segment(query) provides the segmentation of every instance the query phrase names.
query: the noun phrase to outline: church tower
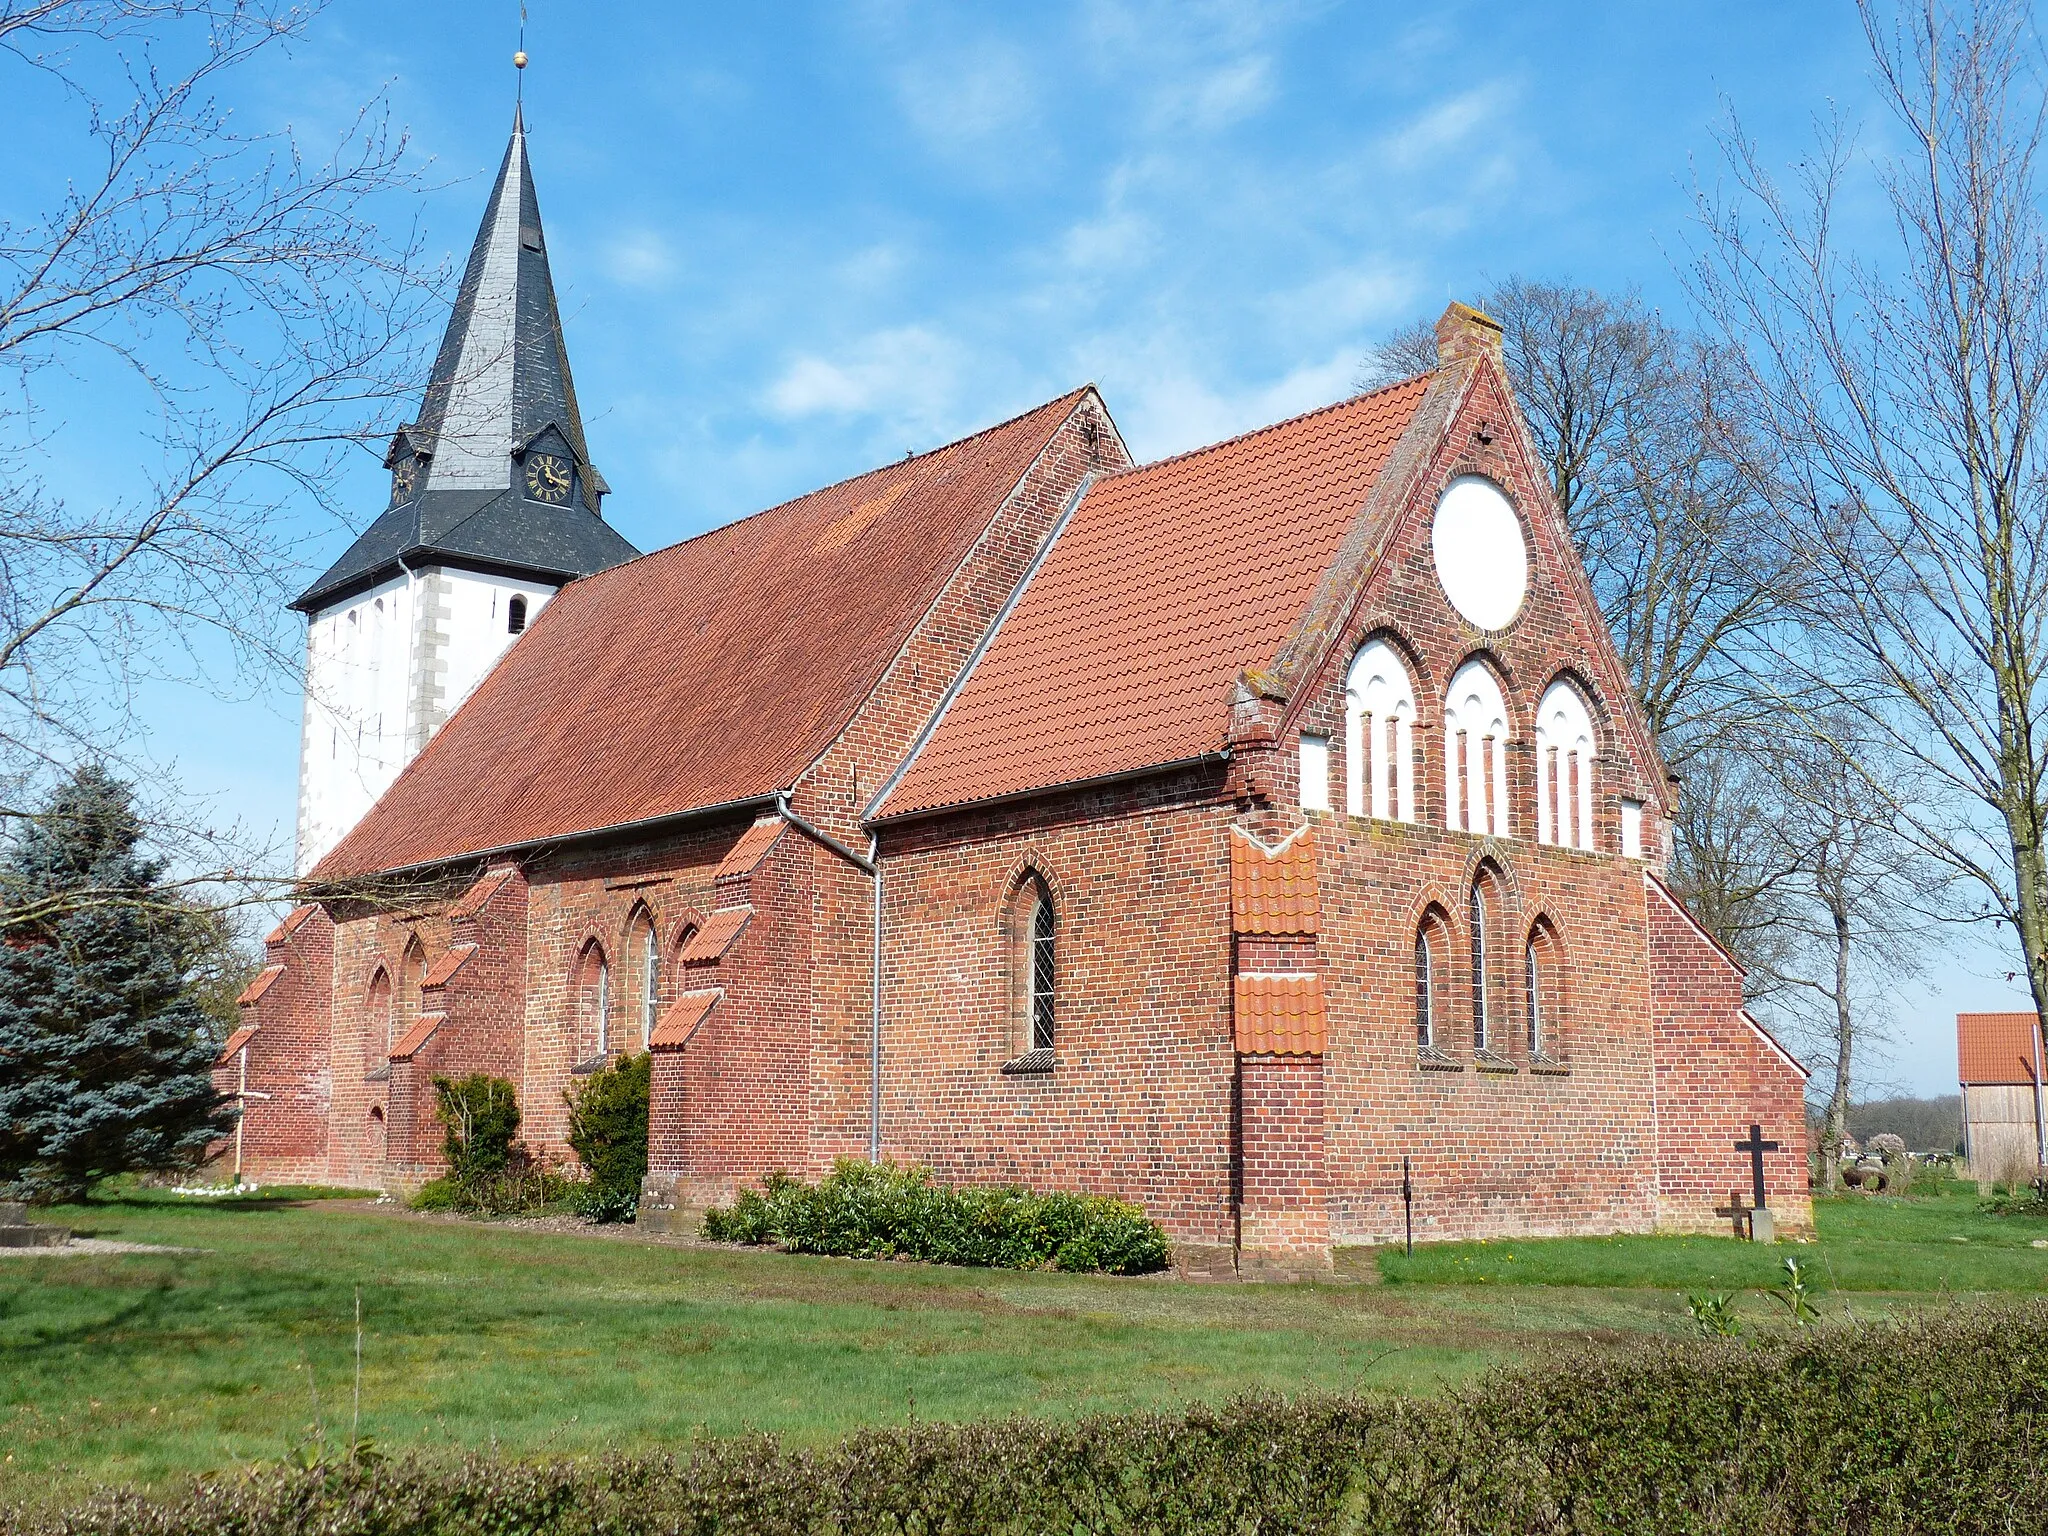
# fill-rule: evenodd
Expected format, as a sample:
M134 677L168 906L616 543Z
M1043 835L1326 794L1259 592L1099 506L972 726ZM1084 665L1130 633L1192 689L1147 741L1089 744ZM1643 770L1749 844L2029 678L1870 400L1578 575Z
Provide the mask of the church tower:
M606 483L590 461L561 328L521 115L516 114L511 139L465 270L417 420L395 433L384 461L392 476L389 508L291 606L309 616L296 865L303 875L357 822L564 582L635 557L639 552L602 519Z

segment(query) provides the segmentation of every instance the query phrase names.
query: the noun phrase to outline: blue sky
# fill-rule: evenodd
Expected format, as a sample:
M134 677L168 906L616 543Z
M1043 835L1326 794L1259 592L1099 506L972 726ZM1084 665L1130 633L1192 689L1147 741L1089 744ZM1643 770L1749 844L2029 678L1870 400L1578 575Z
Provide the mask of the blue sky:
M525 87L531 152L593 454L615 490L607 511L641 548L656 547L916 448L922 450L1094 379L1139 457L1179 451L1340 397L1374 337L1512 273L1640 290L1677 318L1692 176L1715 176L1713 129L1727 99L1779 159L1795 157L1818 110L1869 111L1862 39L1846 3L1304 5L1085 3L1030 6L597 4L531 0ZM316 139L382 88L438 186L416 211L435 250L465 254L510 125L517 2L342 0L294 54L244 81L237 108L253 127L287 122ZM288 834L294 807L298 699L285 682L229 699L168 687L145 699L157 755L252 828ZM1953 1088L1953 1009L2012 1005L2003 956L1967 952L1903 1007L1902 1038L1879 1075L1909 1089ZM0 108L10 142L41 141L62 161L61 118L19 99ZM308 575L334 557L351 530L308 518L301 534ZM383 505L383 476L365 455L350 494L364 521Z

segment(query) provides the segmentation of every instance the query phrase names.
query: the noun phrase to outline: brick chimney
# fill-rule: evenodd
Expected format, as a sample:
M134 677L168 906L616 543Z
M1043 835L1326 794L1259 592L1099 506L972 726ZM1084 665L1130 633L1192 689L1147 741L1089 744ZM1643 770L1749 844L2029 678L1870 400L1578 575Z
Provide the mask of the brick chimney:
M1498 360L1502 354L1502 328L1499 322L1482 312L1461 303L1452 302L1435 325L1439 366L1467 358L1488 355Z

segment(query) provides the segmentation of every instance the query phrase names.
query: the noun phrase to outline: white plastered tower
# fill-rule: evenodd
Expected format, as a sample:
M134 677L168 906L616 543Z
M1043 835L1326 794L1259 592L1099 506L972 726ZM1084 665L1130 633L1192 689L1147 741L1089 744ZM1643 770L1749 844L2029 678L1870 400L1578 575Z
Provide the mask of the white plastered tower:
M391 505L293 605L308 616L308 629L296 865L305 875L345 836L564 583L639 553L600 516L606 483L591 465L571 377L520 117L513 132L461 284L417 421L395 433L385 462L392 475Z

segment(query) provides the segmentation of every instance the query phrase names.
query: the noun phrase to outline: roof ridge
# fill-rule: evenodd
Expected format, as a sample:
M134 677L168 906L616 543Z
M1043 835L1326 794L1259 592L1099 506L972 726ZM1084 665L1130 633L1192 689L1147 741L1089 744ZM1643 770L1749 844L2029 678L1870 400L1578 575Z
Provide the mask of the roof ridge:
M1058 405L1073 401L1097 387L1092 381L972 433L902 459L891 461L813 488L647 552L582 579L587 580L625 570L639 564L676 551L823 494L846 487L870 477L890 472L963 446L993 434Z
M1297 424L1350 407L1432 377L1437 370L1429 370L1393 381L1375 388L1211 443L1102 475L1099 483L1119 480L1209 454Z

